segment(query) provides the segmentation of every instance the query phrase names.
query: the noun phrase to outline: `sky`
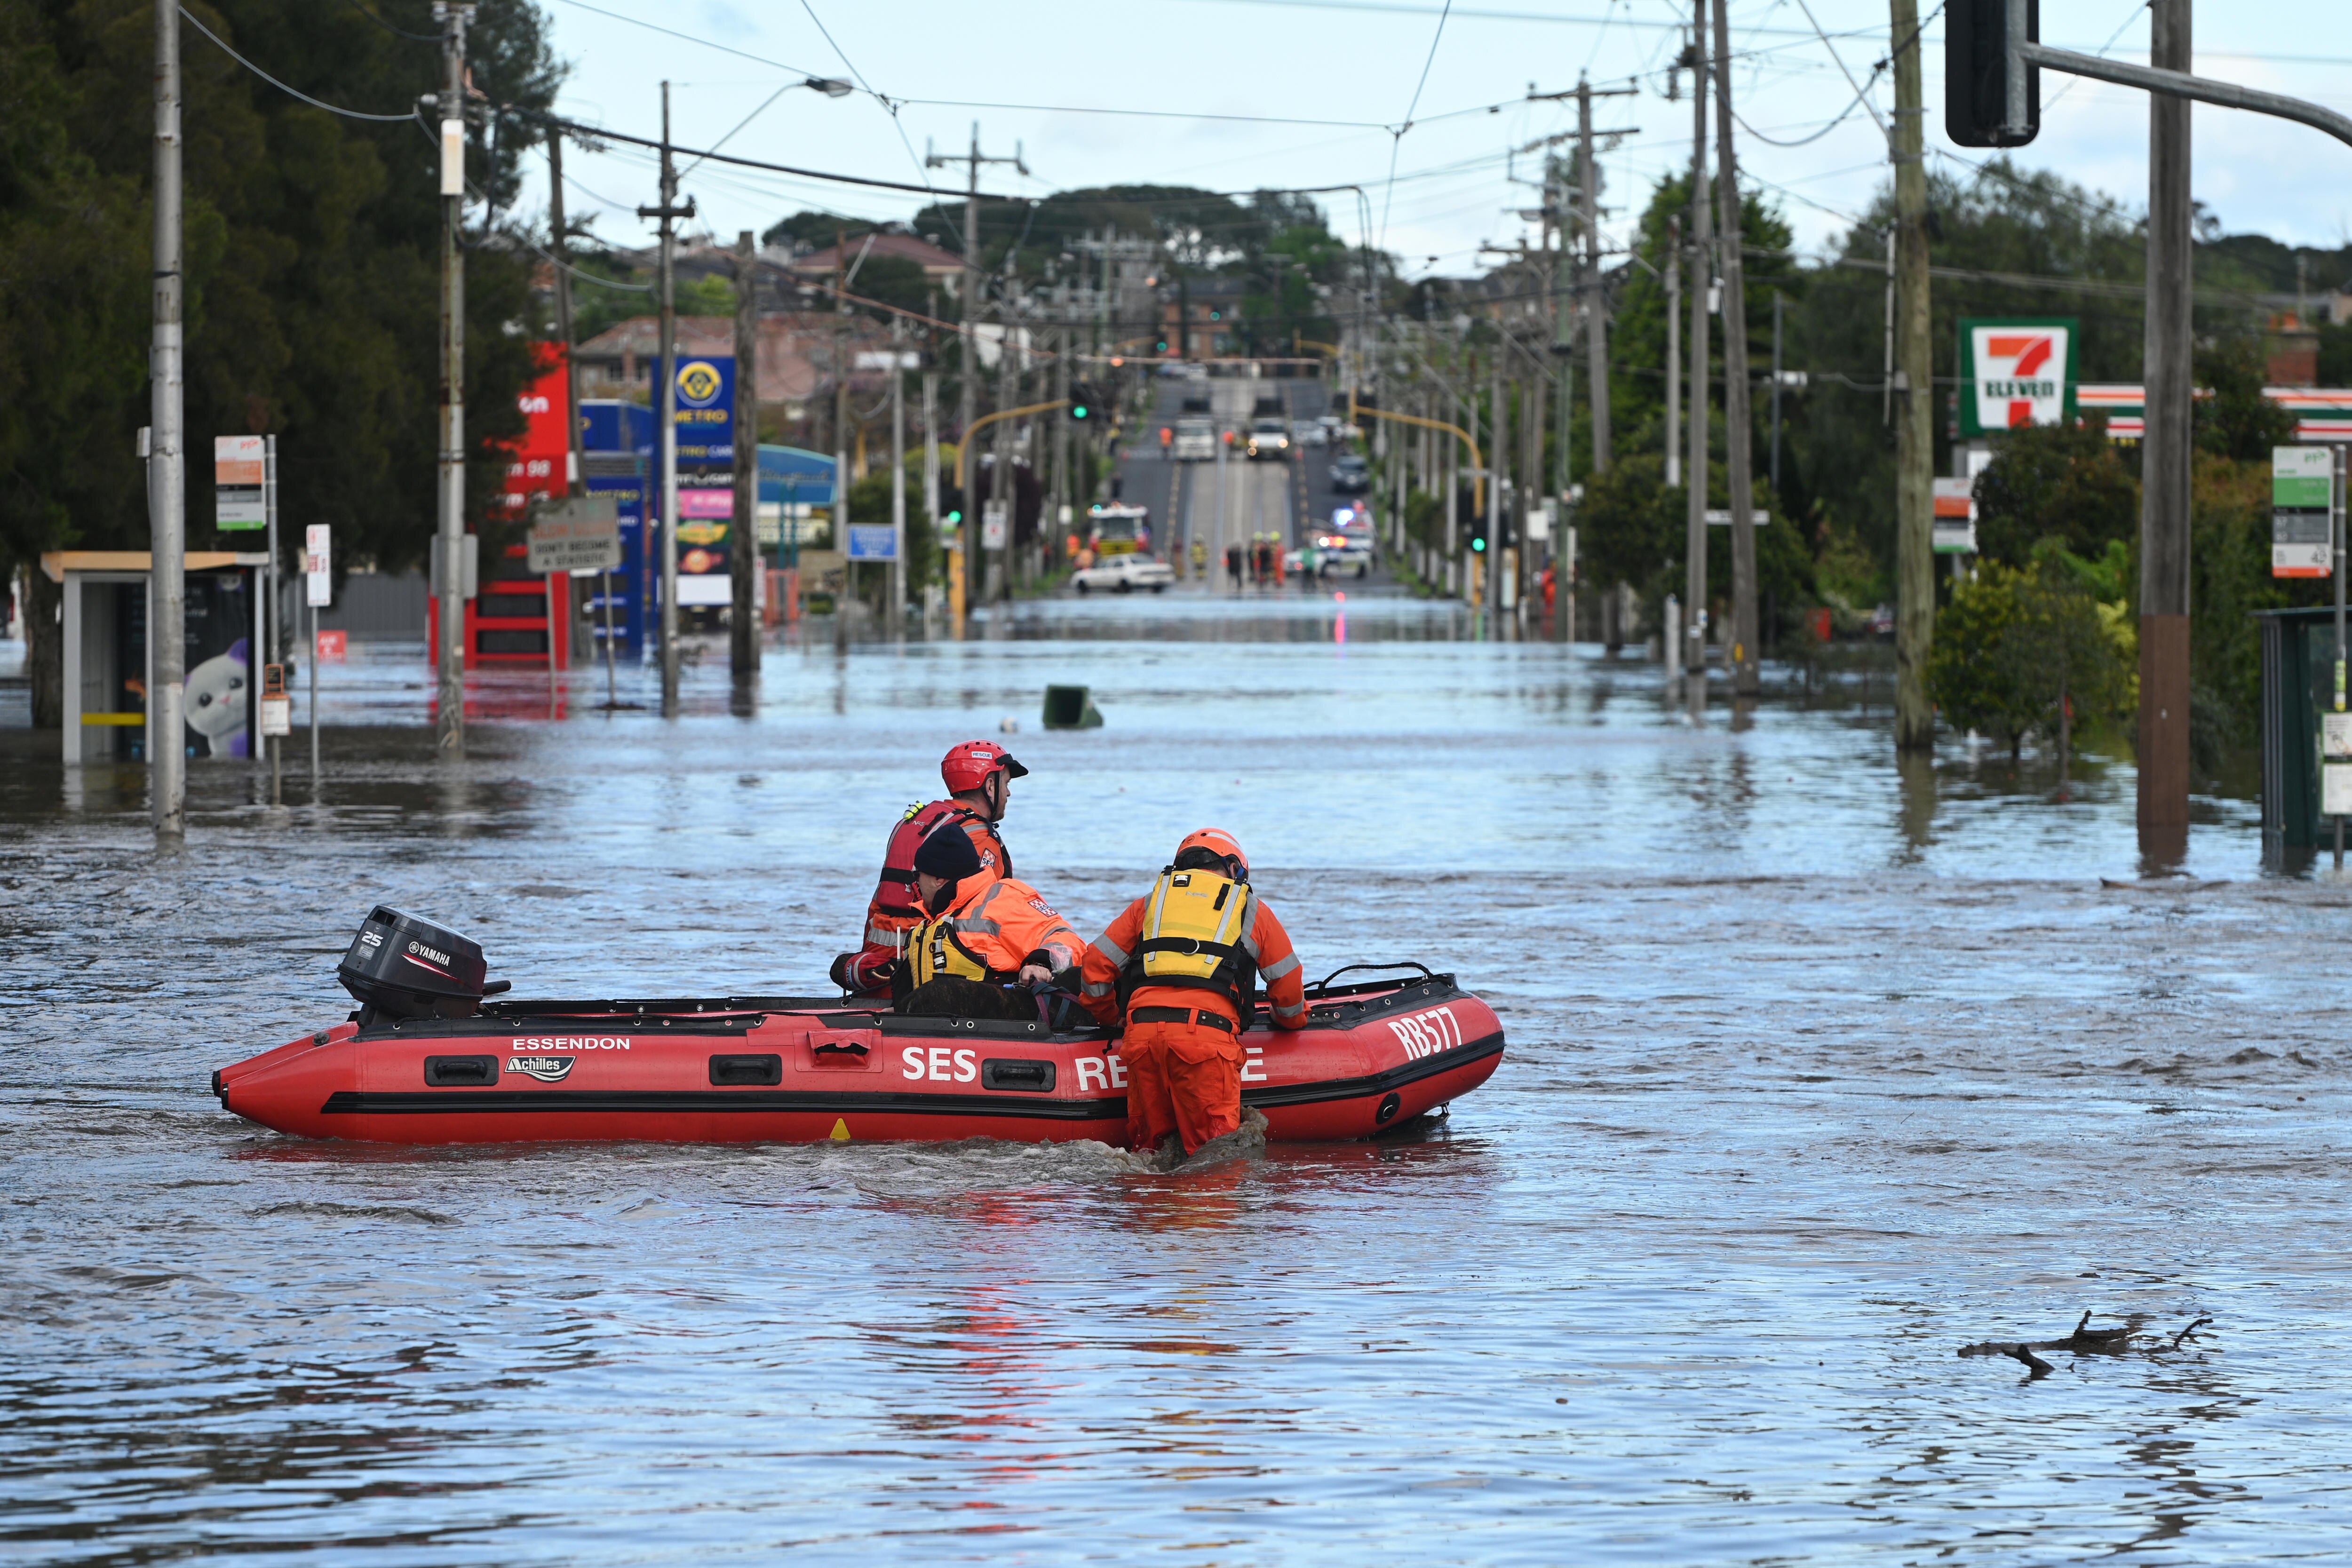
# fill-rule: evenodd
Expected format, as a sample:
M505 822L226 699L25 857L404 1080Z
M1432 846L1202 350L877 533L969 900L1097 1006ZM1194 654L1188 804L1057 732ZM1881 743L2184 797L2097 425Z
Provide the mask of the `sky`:
M925 152L964 153L977 121L984 154L1024 159L984 170L983 190L1014 195L1116 183L1184 184L1239 192L1265 186L1359 186L1322 197L1335 232L1394 253L1407 276L1468 274L1492 262L1480 249L1528 238L1537 159L1513 151L1575 126L1575 103L1531 98L1591 82L1635 93L1595 102L1596 126L1629 132L1603 159L1603 235L1622 236L1657 178L1689 163L1691 104L1664 97L1688 0L1475 0L1445 12L1444 0L1153 0L1146 5L1045 0L983 5L929 0L541 0L570 75L558 107L574 119L639 135L659 134L662 80L669 80L677 142L834 173L962 190L961 165L925 168ZM1886 181L1885 142L1876 123L1893 106L1885 0L1733 0L1729 12L1743 176L1781 205L1805 252L1830 247ZM2194 109L2192 192L2230 230L2333 247L2352 239L2352 150L2303 125L2200 104ZM2319 0L2203 6L2196 21L2198 72L2352 110L2352 38ZM2143 208L2148 100L2139 91L2043 73L2042 133L2017 159ZM708 230L728 240L806 206L873 218L909 218L929 198L704 163L682 180ZM567 155L568 205L612 243L643 244L653 233L633 210L656 199L653 153L619 148ZM2144 0L2054 0L2042 7L2045 43L2145 64L2149 25ZM1943 137L1941 16L1922 29L1930 166L1958 174L1984 156ZM850 79L862 89L837 100L794 85L811 76ZM543 163L524 205L545 209Z

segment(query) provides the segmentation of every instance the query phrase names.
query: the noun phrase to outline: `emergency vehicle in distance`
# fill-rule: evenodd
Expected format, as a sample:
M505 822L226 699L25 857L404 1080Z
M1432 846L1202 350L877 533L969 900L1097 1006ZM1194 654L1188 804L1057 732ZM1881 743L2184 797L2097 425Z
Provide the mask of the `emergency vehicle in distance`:
M1105 556L1150 552L1151 537L1149 510L1141 506L1115 504L1090 506L1088 512L1089 528L1087 544L1098 561Z

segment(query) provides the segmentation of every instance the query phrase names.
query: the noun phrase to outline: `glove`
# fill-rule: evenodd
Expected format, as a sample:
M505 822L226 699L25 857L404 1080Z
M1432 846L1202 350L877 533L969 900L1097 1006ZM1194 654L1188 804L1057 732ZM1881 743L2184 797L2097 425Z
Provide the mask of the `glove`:
M853 982L851 968L858 954L845 952L839 955L833 961L829 973L829 977L837 988L846 994L862 988Z

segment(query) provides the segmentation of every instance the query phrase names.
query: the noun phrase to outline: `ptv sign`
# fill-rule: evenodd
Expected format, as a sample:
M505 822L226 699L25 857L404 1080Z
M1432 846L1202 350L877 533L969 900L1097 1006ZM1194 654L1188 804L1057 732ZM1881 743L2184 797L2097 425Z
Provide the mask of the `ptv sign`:
M2026 319L1964 319L1958 323L1963 387L1960 408L1962 435L1972 437L2032 425L2058 425L2075 416L2077 322L2073 318L2033 318Z

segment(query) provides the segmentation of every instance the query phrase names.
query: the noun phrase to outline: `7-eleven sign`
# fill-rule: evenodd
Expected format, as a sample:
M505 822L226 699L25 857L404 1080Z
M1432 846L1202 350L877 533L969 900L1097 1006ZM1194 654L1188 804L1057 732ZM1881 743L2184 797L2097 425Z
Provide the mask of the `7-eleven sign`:
M1970 437L2032 425L2056 425L2074 416L2076 321L2068 317L2032 319L1964 319L1959 324L1962 380L1961 432Z

